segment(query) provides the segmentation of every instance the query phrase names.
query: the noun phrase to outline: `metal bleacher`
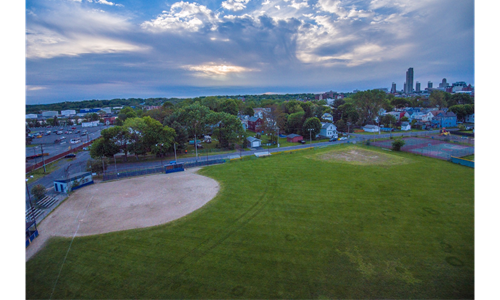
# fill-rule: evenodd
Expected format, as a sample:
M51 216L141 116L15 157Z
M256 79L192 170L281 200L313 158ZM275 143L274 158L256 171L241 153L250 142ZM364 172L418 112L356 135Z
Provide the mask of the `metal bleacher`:
M32 207L27 210L26 211L26 220L34 220L38 218L43 212L42 210L37 208L32 208Z
M51 196L45 196L42 200L38 201L37 204L38 206L44 208L48 208L55 204L57 201L58 200Z

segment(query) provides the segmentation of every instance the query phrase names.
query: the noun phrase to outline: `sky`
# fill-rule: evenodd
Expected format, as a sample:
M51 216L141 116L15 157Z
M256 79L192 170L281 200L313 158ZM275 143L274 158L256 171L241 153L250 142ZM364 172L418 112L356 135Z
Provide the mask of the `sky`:
M351 92L355 89L390 88L393 81L399 90L403 89L407 68L414 67L414 83L419 81L424 89L431 80L436 87L444 77L450 82L463 81L474 86L474 0L366 0L236 0L216 1L58 0L26 0L26 104L33 104L92 99L171 97L190 97L216 95L235 95L273 93L323 92L328 91Z

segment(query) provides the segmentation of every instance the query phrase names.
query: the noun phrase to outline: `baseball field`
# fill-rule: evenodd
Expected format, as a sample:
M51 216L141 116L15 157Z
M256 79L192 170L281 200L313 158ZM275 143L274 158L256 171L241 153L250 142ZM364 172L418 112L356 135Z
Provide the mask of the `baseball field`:
M53 237L26 264L26 298L31 299L85 299L248 298L312 299L317 298L389 298L394 299L425 298L474 299L474 170L445 161L407 153L398 153L367 146L340 145L321 149L300 151L257 159L242 160L200 169L197 174L214 179L220 184L217 195L200 208L181 218L156 226L75 237ZM133 186L133 190L140 194L141 186ZM147 211L143 210L140 217L147 219ZM157 176L177 176L172 173ZM96 184L100 189L105 184Z

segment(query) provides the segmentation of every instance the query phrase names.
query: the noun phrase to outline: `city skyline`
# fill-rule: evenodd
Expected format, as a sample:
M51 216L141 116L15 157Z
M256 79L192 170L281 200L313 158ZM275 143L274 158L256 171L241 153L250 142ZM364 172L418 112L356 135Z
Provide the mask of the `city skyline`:
M207 96L276 93L317 93L329 90L348 92L384 87L391 88L391 81L399 86L405 81L402 72L411 66L416 70L414 82L437 82L446 77L450 82L463 81L474 85L474 1L396 1L272 0L182 1L153 1L147 2L128 0L105 1L99 0L56 0L43 2L27 0L26 5L26 104L37 104L94 99Z

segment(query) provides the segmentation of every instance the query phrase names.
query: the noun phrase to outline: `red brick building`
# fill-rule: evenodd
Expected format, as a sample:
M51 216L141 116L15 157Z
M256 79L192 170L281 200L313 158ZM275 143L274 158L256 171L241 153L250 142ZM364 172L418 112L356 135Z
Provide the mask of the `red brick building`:
M248 130L255 132L256 132L260 131L263 123L263 121L261 118L255 117L250 117L248 120Z

